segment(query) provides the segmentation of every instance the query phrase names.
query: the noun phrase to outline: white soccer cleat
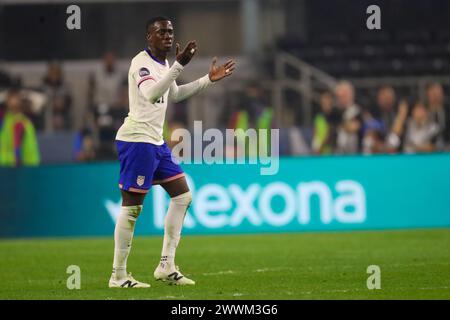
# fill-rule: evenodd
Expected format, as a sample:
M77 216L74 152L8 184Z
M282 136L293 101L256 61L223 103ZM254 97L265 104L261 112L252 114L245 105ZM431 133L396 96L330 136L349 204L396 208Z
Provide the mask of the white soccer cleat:
M125 278L121 279L116 279L115 274L111 275L111 277L109 281L109 287L112 288L149 288L150 284L145 283L137 281L132 276L130 272Z
M192 280L184 276L179 270L178 266L174 267L166 264L160 263L154 272L154 276L157 281L159 280L165 282L169 282L169 284L178 285L195 285L195 281Z

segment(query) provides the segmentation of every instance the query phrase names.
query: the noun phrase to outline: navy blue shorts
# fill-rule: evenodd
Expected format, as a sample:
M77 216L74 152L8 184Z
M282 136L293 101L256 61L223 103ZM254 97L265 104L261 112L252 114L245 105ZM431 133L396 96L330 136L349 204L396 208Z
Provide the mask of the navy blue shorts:
M142 193L147 193L153 184L159 184L174 180L185 175L178 163L174 162L171 151L165 143L159 146L150 143L136 142L127 142L116 140L116 144L120 165L120 169L119 188L128 191Z

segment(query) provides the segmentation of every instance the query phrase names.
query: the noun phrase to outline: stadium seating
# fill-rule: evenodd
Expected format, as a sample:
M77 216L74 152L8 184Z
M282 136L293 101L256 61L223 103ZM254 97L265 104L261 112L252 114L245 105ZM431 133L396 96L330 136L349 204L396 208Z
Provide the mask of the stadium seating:
M446 75L450 74L450 64L447 58L450 53L450 30L436 30L432 32L418 31L404 31L400 30L391 32L377 31L366 31L355 34L347 34L341 32L311 35L308 42L292 39L279 39L278 46L281 50L289 52L336 77L344 78L349 77L397 76Z

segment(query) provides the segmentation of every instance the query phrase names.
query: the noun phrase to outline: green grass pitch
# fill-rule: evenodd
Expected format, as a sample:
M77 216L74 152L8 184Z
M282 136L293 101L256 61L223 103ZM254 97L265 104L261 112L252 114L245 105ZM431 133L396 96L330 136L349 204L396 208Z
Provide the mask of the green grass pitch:
M178 250L177 263L183 272L198 283L192 287L177 287L154 281L152 275L159 259L162 237L135 237L128 268L138 280L149 282L153 286L148 289L108 289L107 285L111 270L113 247L113 237L108 238L5 240L0 240L0 299L229 299L450 299L450 229L427 230L280 234L208 236L183 236ZM67 275L66 270L69 265L78 265L81 269L81 290L70 290L66 288ZM368 265L378 265L381 270L381 290L367 290L366 282L370 275L366 273Z

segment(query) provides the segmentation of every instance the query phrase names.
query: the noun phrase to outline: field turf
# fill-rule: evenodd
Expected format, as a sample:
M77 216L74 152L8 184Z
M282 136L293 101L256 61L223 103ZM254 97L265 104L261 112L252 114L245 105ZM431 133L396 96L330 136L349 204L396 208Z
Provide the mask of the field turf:
M259 299L450 299L450 229L425 230L356 232L209 236L183 236L178 250L177 263L185 274L196 280L197 285L192 287L177 287L154 281L151 275L159 259L162 237L136 237L128 264L128 268L136 279L151 283L152 287L148 289L108 289L107 285L111 270L113 247L113 238L0 240L0 299ZM81 290L67 290L66 285L67 275L66 270L69 265L78 265L81 269ZM366 285L368 265L378 265L381 269L381 290L368 290Z

